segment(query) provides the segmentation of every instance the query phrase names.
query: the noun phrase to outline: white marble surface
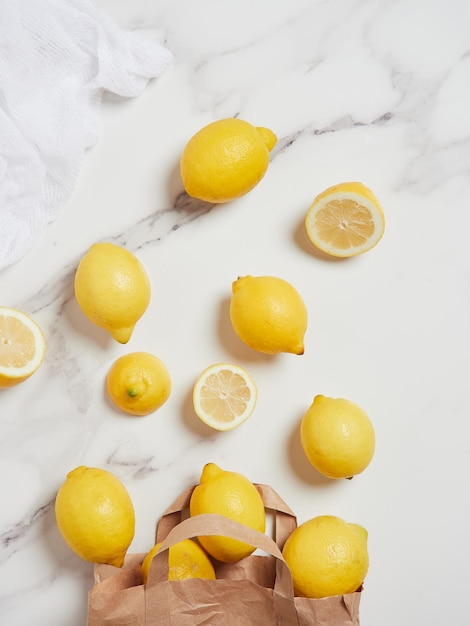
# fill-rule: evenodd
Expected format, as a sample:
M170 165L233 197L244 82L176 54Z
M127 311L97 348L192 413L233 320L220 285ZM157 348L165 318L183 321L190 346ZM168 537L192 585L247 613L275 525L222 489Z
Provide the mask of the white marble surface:
M299 523L322 512L335 514L368 527L371 565L361 603L362 626L462 625L468 622L468 517L470 442L468 395L470 268L468 249L470 177L470 6L467 0L315 0L218 2L181 0L97 0L122 26L142 30L175 52L175 64L136 99L105 98L102 110L103 132L99 144L88 152L73 197L30 254L0 273L0 303L29 311L44 329L49 346L45 364L27 383L0 394L0 623L12 626L85 626L87 592L92 585L92 565L81 561L66 547L56 528L53 507L55 493L67 471L81 464L109 468L125 483L135 504L137 523L132 552L150 548L157 518L182 489L197 481L203 464L210 461L273 486L298 514ZM207 122L234 115L273 129L279 137L267 175L248 196L217 208L186 201L178 173L178 158L188 138ZM133 250L148 268L152 284L152 303L126 347L114 342L85 319L73 297L73 276L78 260L99 239L117 242ZM247 273L277 275L292 282L303 296L310 313L305 355L268 357L251 352L234 336L227 316L232 279ZM350 398L368 410L378 438L375 458L365 473L351 481L324 481L306 464L299 445L298 422L316 393ZM360 180L371 187L382 201L387 218L386 235L374 250L356 259L335 262L318 256L308 244L301 224L310 202L326 186L345 180ZM205 366L224 359L248 367L259 387L259 402L251 420L234 432L215 434L197 423L190 398L193 381ZM139 420L124 416L111 407L104 394L104 374L117 356L138 349L152 351L166 362L174 382L171 398L157 414Z

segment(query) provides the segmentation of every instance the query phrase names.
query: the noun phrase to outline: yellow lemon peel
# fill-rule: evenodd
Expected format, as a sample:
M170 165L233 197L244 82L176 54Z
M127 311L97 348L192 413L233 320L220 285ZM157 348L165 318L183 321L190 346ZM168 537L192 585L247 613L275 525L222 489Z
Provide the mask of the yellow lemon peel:
M73 552L86 561L101 563L122 567L125 555L134 537L135 523L135 513L129 493L120 480L110 472L99 468L80 466L70 472L56 494L55 513L58 527L64 539Z
M80 308L90 321L109 332L116 341L123 344L128 342L138 321L147 309L149 304L151 291L148 276L140 260L131 252L123 247L107 242L93 244L80 261L76 271L74 283L75 295Z
M168 580L180 580L196 578L215 580L216 578L214 567L208 556L201 546L191 539L186 539L169 548L168 563L169 567L168 576ZM146 555L142 563L141 570L143 583L147 584L151 563L163 543L159 542Z
M124 412L137 416L144 416L154 412L164 405L170 396L172 387L171 378L165 364L155 355L142 351L138 351L121 356L111 365L106 378L106 388L109 396L113 403Z
M327 477L335 479L352 477L364 471L371 461L375 450L375 432L371 421L363 409L349 400L342 398L331 398L318 394L302 419L300 428L301 444L306 455L311 464L320 472Z
M216 513L243 524L261 532L265 532L266 516L263 501L257 489L246 477L241 474L224 470L214 463L209 463L204 466L199 483L195 488L190 499L190 516L208 513ZM225 537L215 536L200 537L197 538L207 552L219 561L231 563L240 560L253 553L255 548L245 543Z
M257 185L264 176L268 168L270 160L270 152L278 140L271 130L264 127L256 127L246 121L236 118L227 118L210 123L201 129L189 140L184 149L180 161L180 171L184 187L188 195L211 203L221 203L233 200L247 193Z
M307 521L296 528L288 537L283 549L283 555L292 573L295 595L304 597L319 598L352 593L360 588L368 572L369 560L367 545L367 530L356 524L350 524L338 517L329 515L322 515Z
M254 350L268 354L274 354L285 352L300 355L304 354L304 336L307 328L308 316L306 306L297 290L288 282L280 278L271 276L252 276L248 275L237 279L232 285L232 295L230 305L230 317L233 328L241 340Z

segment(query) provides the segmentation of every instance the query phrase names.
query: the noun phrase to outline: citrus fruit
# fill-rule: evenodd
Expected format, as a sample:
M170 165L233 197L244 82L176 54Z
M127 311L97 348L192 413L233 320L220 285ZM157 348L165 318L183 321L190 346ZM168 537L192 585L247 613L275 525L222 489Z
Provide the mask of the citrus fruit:
M307 309L300 295L290 283L280 278L271 276L259 276L255 277L247 275L238 279L232 283L232 295L230 305L230 317L233 328L240 339L250 347L262 353L273 354L284 352L300 355L304 353L304 337L307 327Z
M138 416L148 415L161 407L169 398L171 391L171 379L165 364L155 356L146 352L132 352L118 358L112 365L108 372L106 379L106 388L109 396L113 403L124 412Z
M122 567L125 555L134 536L135 516L132 501L126 489L119 479L108 471L98 468L80 466L69 472L57 493L55 505L56 521L61 534L68 545L78 556L87 561L112 565Z
M330 478L349 478L362 472L369 464L373 457L375 449L375 434L373 426L365 411L351 401L341 398L330 398L318 394L302 419L300 428L301 444L308 459L315 468L324 475Z
M347 182L330 187L317 196L308 210L305 221L307 234L311 242L320 250L335 257L350 257L366 252L375 246L383 236L385 225L385 221L383 211L379 202L371 190L359 182Z
M226 363L212 365L204 370L198 378L193 389L193 404L195 412L204 423L217 430L222 431L234 429L250 417L255 407L257 398L257 389L253 380L246 370L240 366Z
M283 549L283 555L292 573L295 595L312 598L319 598L352 593L358 590L364 581L368 571L369 561L367 545L367 531L360 525L348 523L336 516L323 515L304 522L289 535Z
M16 309L7 307L0 307L0 388L11 387L24 381L37 371L44 359L46 350L46 342L42 331L36 322L28 315Z
M238 473L223 470L214 463L209 463L204 466L199 483L194 489L190 501L190 516L201 514L219 514L243 524L260 532L265 532L266 518L263 501L256 487L245 477ZM220 561L229 563L238 561L254 552L254 547L240 541L221 536L202 536L198 538L200 543L211 556Z
M128 342L134 329L135 325L147 309L150 299L150 285L145 269L139 260L133 253L122 247L111 243L96 243L91 246L89 250L80 261L75 276L74 286L76 299L83 313L96 325L108 331L115 340L123 344Z
M188 142L183 151L180 162L180 170L185 190L190 196L212 203L220 203L232 200L245 194L258 184L267 170L269 163L269 153L277 141L275 134L267 128L254 126L248 122L237 118L228 118L213 122L199 130Z
M214 568L207 554L199 544L189 538L174 545L169 548L168 562L169 566L168 580L180 580L192 578L210 579L214 580L216 576ZM147 584L148 576L151 563L162 544L159 542L148 553L143 560L141 568L143 584Z

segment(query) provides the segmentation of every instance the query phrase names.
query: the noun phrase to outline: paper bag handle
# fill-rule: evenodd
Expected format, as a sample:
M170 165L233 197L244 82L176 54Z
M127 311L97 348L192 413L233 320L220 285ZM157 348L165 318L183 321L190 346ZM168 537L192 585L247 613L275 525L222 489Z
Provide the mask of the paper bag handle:
M255 483L255 485L262 498L265 508L274 511L275 515L274 540L280 549L282 549L287 538L297 526L297 520L295 514L276 492L273 488L268 485ZM161 518L157 526L155 543L159 543L163 541L171 530L179 524L182 520L182 512L189 508L190 499L195 486L192 486L184 491L167 509Z
M276 542L267 535L235 521L218 514L201 514L183 520L169 532L152 561L149 572L147 583L148 589L157 584L168 580L168 549L183 540L200 536L206 536L211 535L222 536L241 541L266 552L276 558L276 573L274 585L274 600L277 605L278 614L285 620L278 622L294 625L299 624L295 606L293 584L290 570Z

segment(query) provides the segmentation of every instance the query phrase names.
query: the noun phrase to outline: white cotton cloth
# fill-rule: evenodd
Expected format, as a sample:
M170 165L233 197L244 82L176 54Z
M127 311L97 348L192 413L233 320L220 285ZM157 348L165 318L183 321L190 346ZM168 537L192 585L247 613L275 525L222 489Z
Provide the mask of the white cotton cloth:
M0 268L6 267L26 254L33 246L48 223L52 222L71 194L87 149L98 141L100 134L100 108L103 92L108 91L128 98L142 92L149 80L162 74L174 57L165 47L139 32L123 30L107 13L97 9L89 0L0 0Z

